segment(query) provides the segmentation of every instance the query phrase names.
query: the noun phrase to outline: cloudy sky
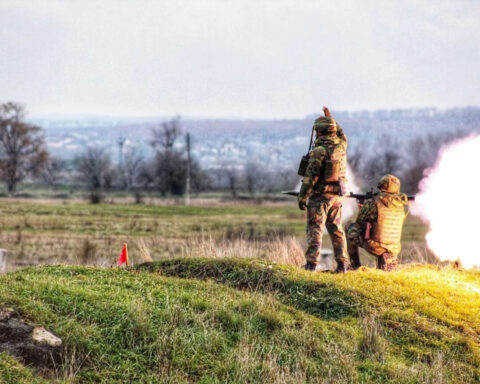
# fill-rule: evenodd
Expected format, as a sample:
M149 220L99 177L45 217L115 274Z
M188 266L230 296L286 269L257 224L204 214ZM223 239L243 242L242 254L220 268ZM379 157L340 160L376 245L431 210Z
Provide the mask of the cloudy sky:
M435 106L441 108L480 104L480 0L389 1L251 0L168 0L163 1L83 0L0 0L0 102L11 100L24 102L31 115L68 114L91 114L125 116L167 115L235 117L301 117L319 110L324 104L336 109L369 109Z

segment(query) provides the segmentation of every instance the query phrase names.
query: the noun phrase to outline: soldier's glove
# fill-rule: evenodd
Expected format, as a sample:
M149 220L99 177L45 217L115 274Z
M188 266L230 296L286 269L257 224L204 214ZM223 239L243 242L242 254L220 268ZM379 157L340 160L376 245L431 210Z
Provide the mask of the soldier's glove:
M306 200L304 199L299 198L298 203L299 209L303 211L304 210L306 209Z
M298 196L297 195L299 209L301 210L305 210L306 208L306 203L308 194L307 193L307 185L304 183L305 179L304 179L300 188L300 190Z

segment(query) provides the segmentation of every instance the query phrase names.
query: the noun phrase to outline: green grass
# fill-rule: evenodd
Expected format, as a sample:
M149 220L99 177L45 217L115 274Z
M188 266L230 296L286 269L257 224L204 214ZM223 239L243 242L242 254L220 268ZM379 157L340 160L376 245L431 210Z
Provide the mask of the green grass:
M96 234L109 234L129 236L149 236L153 235L184 238L203 231L223 233L234 225L250 225L254 224L261 228L282 221L294 232L301 228L303 221L303 214L293 205L278 206L246 205L218 206L156 206L125 204L110 204L92 205L83 203L65 204L51 204L27 202L0 201L0 226L5 231L16 231L20 230L33 233L43 232L54 235L67 233L75 235Z
M412 267L390 274L369 269L345 275L312 274L294 267L278 266L255 260L174 259L143 265L131 270L61 267L30 268L1 276L0 307L14 307L28 320L44 325L64 340L64 365L45 376L26 368L5 354L0 354L0 383L29 383L36 379L48 382L109 383L440 383L475 383L480 381L480 273L446 270L430 267Z
M104 204L94 205L83 203L53 203L0 200L0 227L5 231L43 232L53 234L67 234L112 233L119 235L144 236L161 235L184 237L194 232L209 231L225 233L226 230L242 224L247 229L252 226L259 228L279 227L302 236L305 231L305 213L298 210L296 204L254 205L256 204L205 206L185 206L179 205L163 206L124 204ZM405 237L409 240L421 240L426 231L425 226L416 218L410 218L406 225Z
M47 381L37 375L32 371L24 366L14 358L10 356L6 353L0 353L0 382L3 384L37 384L46 383Z

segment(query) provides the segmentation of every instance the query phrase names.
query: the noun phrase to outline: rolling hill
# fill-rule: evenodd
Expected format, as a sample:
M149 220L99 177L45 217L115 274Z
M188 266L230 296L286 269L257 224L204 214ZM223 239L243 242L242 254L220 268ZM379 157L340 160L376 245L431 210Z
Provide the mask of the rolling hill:
M365 268L342 276L329 274L312 274L294 267L281 266L258 260L171 259L142 265L127 270L102 268L61 266L28 268L1 276L0 309L13 308L23 321L45 327L63 340L58 364L40 369L33 369L4 352L0 354L0 383L313 383L475 383L480 381L480 273L423 266L409 266L390 274Z

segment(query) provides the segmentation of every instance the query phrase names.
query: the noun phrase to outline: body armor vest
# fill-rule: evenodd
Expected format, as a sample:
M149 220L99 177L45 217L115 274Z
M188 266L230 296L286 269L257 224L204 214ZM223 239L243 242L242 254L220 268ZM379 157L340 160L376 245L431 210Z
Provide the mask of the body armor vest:
M346 178L346 171L347 165L346 152L341 144L334 144L332 145L325 145L324 147L327 151L328 157L324 161L322 174L319 178L318 182L322 184L338 183L341 180Z
M379 198L375 198L378 215L376 222L372 223L371 235L371 239L381 244L385 249L396 248L400 248L401 239L403 224L406 216L403 204L401 205L392 204L387 207Z

